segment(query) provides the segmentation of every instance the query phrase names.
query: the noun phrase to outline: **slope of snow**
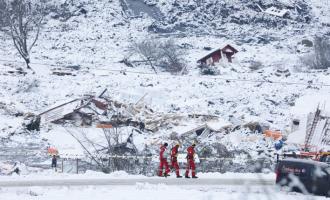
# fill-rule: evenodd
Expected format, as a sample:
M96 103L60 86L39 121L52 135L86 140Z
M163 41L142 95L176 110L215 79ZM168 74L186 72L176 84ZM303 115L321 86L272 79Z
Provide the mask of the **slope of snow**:
M148 98L147 105L159 113L174 113L179 115L198 114L216 115L225 121L235 118L243 122L267 122L272 129L285 131L290 128L292 115L304 113L314 108L318 101L328 100L329 87L322 84L330 84L329 72L309 72L300 61L301 54L296 51L298 44L301 40L319 33L326 29L325 25L304 24L289 22L284 26L281 19L265 16L270 22L279 23L281 27L268 25L256 26L252 23L240 25L231 22L221 23L215 19L216 28L210 23L205 27L198 25L210 33L205 34L181 33L175 34L155 34L148 32L148 28L153 24L154 20L147 16L128 18L124 15L119 1L100 0L96 2L92 1L81 2L88 11L86 15L73 16L65 22L48 17L36 46L31 53L32 66L36 71L35 75L17 75L5 74L6 70L24 66L9 38L0 34L0 70L0 105L4 104L6 108L11 108L14 112L0 111L0 136L8 137L22 126L24 116L14 117L18 113L39 113L60 102L81 97L85 94L97 94L105 88L109 91L107 95L114 99L128 103L134 103L147 93ZM130 54L129 50L132 43L152 37L160 41L170 38L187 51L185 57L189 74L182 76L176 76L161 71L156 75L151 71L149 66L141 66L130 68L119 62ZM227 44L234 44L240 52L235 55L234 63L220 62L216 67L221 71L219 76L201 76L195 62L201 57L209 53L204 47L216 49ZM224 136L220 134L207 139L207 142L220 142L233 149L238 148L251 150L251 154L256 154L255 148L262 146L269 148L273 147L272 141L264 140L263 136L254 134L244 129ZM65 152L81 155L83 151L65 132L56 126L43 125L39 135L53 145L59 147ZM138 148L142 150L142 144L154 140L167 141L173 130L183 131L192 127L192 123L188 122L186 127L169 127L149 135L142 135L137 141ZM314 21L320 18L327 21L329 5L313 0L311 4L315 16ZM165 13L170 13L174 0L168 1L157 1L157 6ZM51 73L58 68L71 71L77 76L56 76ZM249 18L250 8L235 7L242 4L246 1L239 1L240 4L232 6L230 12L241 9L241 14ZM280 68L288 68L292 74L288 77L276 76L275 71ZM184 12L179 20L195 19L189 12ZM252 60L261 62L260 69L250 69ZM82 68L76 71L71 69L72 65L78 65ZM259 18L260 13L252 11L253 15ZM190 24L196 24L199 20L192 20ZM17 140L25 135L12 137ZM187 3L180 0L179 5ZM308 82L315 84L310 88ZM190 0L190 5L196 4ZM270 5L272 1L264 2ZM324 96L320 100L317 96ZM229 34L224 36L220 33Z

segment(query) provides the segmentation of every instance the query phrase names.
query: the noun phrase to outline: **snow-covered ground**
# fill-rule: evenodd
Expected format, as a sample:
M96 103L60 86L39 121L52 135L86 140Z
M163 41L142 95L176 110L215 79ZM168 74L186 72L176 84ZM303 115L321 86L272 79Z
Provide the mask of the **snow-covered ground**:
M75 175L61 174L48 172L48 174L31 175L23 176L1 177L0 184L9 180L12 186L14 182L18 183L15 187L0 187L1 200L36 199L46 199L50 200L57 199L103 199L107 197L111 199L124 199L128 200L133 199L179 199L187 198L197 200L223 199L228 200L253 199L290 199L323 199L323 197L315 197L294 193L289 193L279 188L272 184L267 184L270 179L274 184L274 174L242 174L228 173L224 174L216 173L199 174L199 179L195 180L179 179L172 177L166 178L150 178L139 175L129 175L124 172L117 172L107 175L101 173L89 172L83 175ZM33 187L29 187L29 183L23 187L18 187L20 181L37 181L45 184L43 187L33 183ZM239 180L242 182L228 182L224 186L223 182L227 180ZM78 181L85 181L84 185L79 187ZM70 185L64 182L70 181L75 184ZM103 184L96 184L98 181L103 180ZM59 186L59 181L63 181L63 185ZM253 180L259 180L259 182L250 182ZM215 179L217 182L210 182ZM56 184L51 185L52 181ZM130 181L129 185L127 181Z
M77 0L63 1L53 1L59 7L66 1L65 7L73 16L67 19L55 17L56 13L47 14L38 42L31 53L31 66L37 73L24 75L7 72L25 66L7 35L0 34L0 168L5 165L10 172L13 163L20 162L21 175L1 176L0 181L28 183L56 182L57 186L50 187L37 186L33 187L0 188L0 200L43 199L47 200L74 199L80 200L101 199L127 200L132 199L179 199L202 200L289 199L325 199L320 197L285 192L273 185L274 174L211 173L205 174L197 172L204 186L190 185L187 179L183 184L172 176L166 180L156 177L148 178L141 175L133 176L123 172L118 172L108 175L88 171L84 174L74 175L63 174L26 166L36 164L50 165L50 158L47 154L47 146L59 148L61 156L74 155L80 158L85 156L83 148L70 136L62 125L42 124L40 132L26 132L23 127L31 113L38 114L55 105L81 97L86 94L97 95L107 87L106 96L121 102L134 104L145 94L144 104L161 115L172 114L182 116L186 121L180 121L180 124L172 123L155 132L144 132L134 135L134 143L140 153L148 144L152 154L157 158L159 144L166 141L171 143L178 142L170 139L173 132L180 134L205 123L197 120L188 119L188 114L214 115L220 118L221 125L231 125L235 127L244 123L255 122L267 124L271 130L278 130L289 137L285 145L303 145L305 130L301 130L291 133L292 119L300 118L301 126L306 126L307 113L315 110L318 103L330 112L328 101L330 94L330 74L328 70L318 71L308 69L301 59L314 49L302 46L302 40L312 40L315 35L328 33L330 7L329 0L296 1L302 8L302 15L296 7L290 17L284 19L262 13L256 6L257 1L238 0L234 1L222 1L219 5L212 0L198 1L152 0L144 1L156 7L148 7L140 1ZM266 153L273 162L274 141L244 127L228 132L223 132L200 138L201 144L196 146L199 154L202 148L218 144L225 146L226 150L236 153L227 164L225 171L233 170L233 165L238 164L246 166L234 170L251 171L257 158L264 157ZM186 51L185 57L188 73L182 76L169 74L161 69L155 75L149 66L141 64L131 68L119 61L130 56L132 43L150 38L160 41L171 39ZM214 50L228 44L232 45L239 50L232 63L222 62L216 65L221 74L214 76L201 76L196 61L210 52L204 49L210 48ZM87 183L93 179L98 181L117 180L125 180L126 186L100 184L96 186L58 186L61 182L73 180ZM246 184L240 185L207 184L206 180L236 182L244 180L258 180L258 186ZM103 131L92 127L79 129L98 140ZM278 6L292 1L268 1L263 1L265 8L274 4ZM51 73L57 70L66 70L72 72L72 76L58 76ZM131 127L122 129L120 141L124 141L131 132ZM275 74L277 69L287 69L291 72L288 77ZM130 16L122 2L132 7L134 17ZM213 157L218 157L220 153L211 151ZM86 14L79 13L81 8L87 10ZM267 184L260 186L263 180L267 180ZM185 154L185 149L181 148L179 152ZM240 151L244 151L245 155L238 155ZM250 160L250 166L243 163ZM183 145L191 145L192 140ZM147 14L138 14L145 10ZM199 180L190 180L197 184Z
M146 183L138 183L134 186L98 186L62 187L41 187L19 188L0 188L1 198L3 200L26 200L34 199L43 200L60 200L64 199L81 200L91 200L89 199L101 200L106 198L120 200L137 200L141 199L146 200L152 200L156 199L161 200L180 200L184 199L197 200L216 200L220 199L227 200L254 200L258 199L263 200L265 199L270 200L306 200L316 200L327 199L324 197L318 197L294 193L281 192L278 188L271 187L237 186L216 186L212 187L208 186L169 186L162 184L154 185Z
M123 179L136 180L141 179L148 180L158 179L161 183L161 180L174 179L179 181L184 179L177 179L174 175L167 178L159 177L154 177L152 178L141 175L130 175L126 172L122 171L117 171L109 174L105 174L101 172L89 171L83 174L74 174L58 173L51 170L40 172L32 174L6 176L1 176L1 181L14 181L25 180L29 181L29 180L33 181L44 180L64 180L77 179L75 180L84 179ZM223 173L225 174L217 173L198 173L198 177L201 179L208 179L231 180L260 180L271 181L275 182L275 174L273 173L263 174L265 173Z
M229 122L236 126L235 122L260 122L268 124L271 130L279 130L286 134L290 133L291 120L298 115L303 118L307 111L313 111L316 105L325 101L330 94L329 88L330 82L328 71L315 71L307 69L300 58L306 54L299 52L302 39L311 39L316 35L325 31L329 18L329 4L314 0L307 2L311 10L312 23L295 22L268 16L244 6L247 1L227 2L233 19L242 13L242 18L264 19L266 24L255 22L241 24L228 21L219 22L216 17L213 24L199 15L193 16L181 0L176 8L173 1L155 1L158 8L166 14L167 23L171 22L171 17L178 14L180 23L187 20L187 24L200 24L198 29L203 29L203 34L195 33L192 26L191 31L160 34L149 32L148 29L154 22L151 16L146 15L130 18L125 15L119 1L111 1L101 0L95 1L73 1L77 5L67 5L77 13L78 5L83 5L88 14L74 16L67 20L59 20L52 17L54 12L47 16L39 39L31 54L32 66L37 74L20 75L6 74L6 71L24 66L7 35L0 35L1 44L0 49L0 137L5 139L1 142L11 145L11 149L5 149L0 153L25 153L14 151L21 143L35 143L40 144L37 155L45 159L47 145L59 148L62 153L81 155L83 151L77 142L67 134L61 125L42 124L41 131L27 136L23 129L24 118L30 113L38 114L51 106L89 94L96 95L106 88L109 97L122 102L133 103L146 94L145 104L160 114L174 114L180 115L197 114L216 115L224 121ZM185 57L188 73L182 76L172 75L159 69L160 73L154 74L148 66L141 65L130 68L119 62L130 54L129 49L133 42L142 40L146 38L155 38L160 41L170 38L187 51ZM259 150L273 149L274 141L265 140L263 136L244 129L240 129L227 134L217 134L205 139L206 144L215 142L223 144L230 150L242 149L250 153L254 157L258 156ZM239 50L232 63L223 62L217 65L221 75L213 76L201 76L195 62L209 52L204 47L218 48L230 43ZM146 144L152 145L156 156L160 142L168 141L172 132L183 132L197 123L194 121L186 121L179 125L171 125L153 133L142 133L133 140L139 151ZM56 76L51 73L59 68L67 70L74 65L80 66L80 70L70 70L76 76ZM305 132L301 132L288 140L302 144ZM290 70L291 76L275 76L276 70L283 68ZM260 62L259 69L251 69L251 61ZM32 155L27 144L25 156L34 156L35 148ZM86 130L97 135L100 131L93 128ZM304 48L305 52L310 52L313 48ZM196 7L192 1L190 6ZM125 131L124 137L130 131Z
M50 173L46 175L31 175L8 177L2 177L0 183L0 187L18 187L41 186L73 186L96 185L104 186L105 185L112 185L116 186L120 185L125 186L130 185L134 185L137 183L162 184L169 185L189 185L218 186L235 185L242 186L246 185L253 186L275 186L275 175L271 173L267 174L255 173L256 174L230 173L223 174L217 173L198 173L198 179L189 179L183 178L179 179L175 176L171 176L166 178L162 177L148 177L140 175L135 175L133 176L121 171L119 171L108 175L102 174L96 174L88 172L82 175L72 175L64 174L58 175Z

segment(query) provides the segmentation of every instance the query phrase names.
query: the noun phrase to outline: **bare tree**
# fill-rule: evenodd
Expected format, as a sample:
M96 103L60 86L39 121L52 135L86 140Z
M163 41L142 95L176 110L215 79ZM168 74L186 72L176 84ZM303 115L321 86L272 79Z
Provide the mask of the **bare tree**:
M38 39L43 18L43 13L42 15L43 7L43 1L19 0L0 0L0 11L3 21L7 22L9 27L2 29L11 36L15 47L18 51L21 56L25 61L28 69L31 69L30 64L30 54L31 50L36 43Z
M184 72L186 68L183 57L185 53L185 51L177 45L175 44L173 40L167 40L163 42L160 42L153 39L146 39L142 41L134 43L131 48L131 54L137 54L144 60L142 61L146 63L157 73L156 67L160 67L164 69L169 72L173 73Z
M151 39L147 39L140 42L133 43L132 48L131 50L133 54L136 53L142 58L144 62L148 63L150 66L154 71L157 75L157 71L156 68L155 68L159 53L157 50L158 50L158 46L156 41Z
M129 154L134 154L137 152L136 148L132 142L132 134L127 138L126 142L119 142L119 136L121 132L116 128L103 128L103 132L102 136L100 135L95 140L95 134L89 136L84 130L76 128L74 132L72 129L66 129L67 132L79 143L86 153L87 155L103 172L108 173L115 170L124 170L127 164L127 160L123 159L123 156Z
M175 44L173 40L168 40L160 44L159 49L160 47L159 53L160 51L160 66L164 68L168 71L172 73L179 73L177 72L183 73L186 69L186 65L185 67L183 56L185 55L185 51L177 45Z
M67 129L65 130L79 143L86 153L88 157L96 163L96 164L103 172L108 173L110 172L110 162L108 162L104 163L103 160L105 156L110 154L109 153L113 151L113 147L111 144L111 132L104 131L104 140L102 143L98 143L89 138L87 134L82 130L78 130L74 131Z

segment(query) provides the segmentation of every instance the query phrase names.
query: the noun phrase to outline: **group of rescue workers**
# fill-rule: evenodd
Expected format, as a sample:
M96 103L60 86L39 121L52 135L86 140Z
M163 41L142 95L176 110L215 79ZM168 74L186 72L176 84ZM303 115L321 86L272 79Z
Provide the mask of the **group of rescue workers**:
M170 167L167 160L168 153L167 152L168 143L165 143L161 146L160 151L160 162L158 176L162 176L166 177L169 176L170 170L171 172ZM185 175L185 178L190 178L189 173L190 169L191 171L192 178L199 178L196 176L195 167L194 157L195 153L195 148L196 144L195 143L193 144L187 148L187 157L186 155L187 163ZM176 175L177 178L181 178L178 161L178 150L180 146L180 144L176 144L171 150L170 160L171 162L171 167L175 169ZM165 172L163 172L163 168L165 168Z

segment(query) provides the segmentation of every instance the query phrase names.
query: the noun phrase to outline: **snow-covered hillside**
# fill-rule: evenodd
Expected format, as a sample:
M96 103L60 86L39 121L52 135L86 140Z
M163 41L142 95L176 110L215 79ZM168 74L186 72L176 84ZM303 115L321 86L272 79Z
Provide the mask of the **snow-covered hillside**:
M161 0L147 1L151 7L132 0L66 1L53 1L52 10L46 17L40 37L31 54L31 66L37 73L24 75L14 73L16 69L24 66L9 37L4 34L0 34L0 121L0 137L4 139L0 143L10 147L0 150L0 154L6 154L22 143L38 143L41 147L31 149L31 154L37 152L42 161L47 160L46 145L77 153L83 152L75 140L66 135L62 125L42 124L40 133L28 133L23 127L24 119L31 113L38 114L59 103L81 97L86 94L97 95L104 89L108 88L107 97L126 103L135 103L146 94L145 104L157 113L187 116L192 114L216 116L231 123L233 127L253 122L266 124L271 130L279 130L285 134L290 134L291 119L298 112L295 106L298 99L307 96L328 95L330 82L328 71L317 71L308 69L299 59L312 49L301 45L302 39L313 40L314 35L329 34L329 3L322 4L318 1L299 0L295 6L285 4L281 1L266 1L260 6L264 9L271 6L282 8L291 9L291 14L283 18L262 13L256 5L257 1L238 0L234 1L167 1ZM129 57L132 43L147 38L154 38L160 42L170 38L186 52L185 58L188 72L186 75L173 75L160 69L158 74L154 74L149 66L141 64L132 68L125 65L122 60ZM272 159L275 141L266 138L245 127L228 132L211 135L205 139L199 139L202 147L212 143L224 144L229 151L244 150L251 153L252 158L259 158L261 152L272 152L268 155ZM222 62L217 65L221 74L214 76L201 76L196 61L210 53L205 46L214 50L229 44L235 46L239 50L232 63ZM141 152L144 143L152 146L153 153L157 154L159 143L166 141L175 142L169 138L174 131L179 132L201 121L187 120L161 127L157 132L144 132L134 141ZM277 69L288 69L291 76L276 75ZM65 71L72 75L57 76L53 71ZM183 146L189 145L195 138L193 138ZM257 68L253 68L255 63L260 63ZM89 132L97 132L93 127ZM309 104L313 111L315 105ZM15 160L15 156L6 158ZM139 15L139 11L147 12ZM26 147L28 154L30 149Z

